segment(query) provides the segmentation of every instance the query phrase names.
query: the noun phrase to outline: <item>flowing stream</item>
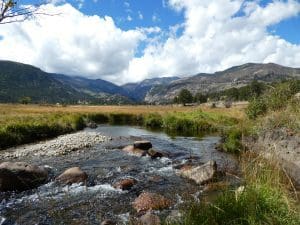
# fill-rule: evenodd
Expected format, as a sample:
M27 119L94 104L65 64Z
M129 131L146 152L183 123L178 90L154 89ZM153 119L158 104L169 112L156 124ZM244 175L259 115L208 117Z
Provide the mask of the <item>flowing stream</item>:
M56 224L99 224L105 219L112 219L121 224L126 224L131 216L138 215L131 205L134 200L143 190L161 194L174 201L172 208L158 212L164 218L179 208L186 199L200 196L203 188L193 182L176 175L176 166L184 163L192 157L197 164L205 163L212 159L216 161L219 169L237 170L237 163L233 156L220 152L215 149L221 138L216 136L205 136L201 138L176 136L178 137L171 137L164 133L149 131L138 127L101 125L96 129L87 129L83 132L95 132L111 138L107 141L56 156L52 155L31 154L13 157L12 161L23 161L38 165L48 166L50 173L49 182L36 189L18 193L0 193L0 225L8 225L12 224L25 225L41 224L45 225ZM151 141L153 148L169 154L168 158L151 159L150 157L138 157L121 151L122 147L131 144L138 139L145 139ZM77 165L90 176L86 185L74 184L70 186L62 186L53 181L56 176L60 174L66 169ZM138 182L130 191L123 191L113 188L112 184L121 179L128 177L135 178ZM12 152L19 151L22 147L1 151L0 156ZM4 156L0 161L7 161ZM29 146L35 147L38 143Z

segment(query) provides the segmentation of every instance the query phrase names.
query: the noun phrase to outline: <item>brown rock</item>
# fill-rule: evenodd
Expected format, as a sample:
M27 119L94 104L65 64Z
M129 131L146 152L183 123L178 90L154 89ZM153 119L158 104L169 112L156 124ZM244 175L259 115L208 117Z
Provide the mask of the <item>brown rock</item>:
M160 158L166 156L164 153L158 151L151 148L151 150L150 148L147 152L150 157L151 155L151 158L155 159L156 158Z
M33 165L23 162L4 162L0 164L0 191L22 191L34 188L46 182L48 177L48 173L45 168Z
M115 225L117 224L113 221L108 219L103 221L102 221L101 225Z
M144 150L148 150L153 147L152 146L152 145L150 141L144 140L142 141L135 141L134 144L134 148L136 148Z
M216 177L217 173L217 165L215 161L210 161L205 164L200 166L190 168L186 167L183 167L180 171L179 169L178 175L182 176L183 177L188 178L195 181L198 184L204 184L212 180Z
M160 219L157 215L152 214L151 212L147 212L147 213L139 218L138 223L140 225L159 225L161 224L161 220Z
M128 179L124 179L120 181L119 181L113 185L113 187L119 189L124 190L128 190L138 182L135 179L131 178L126 178Z
M129 145L122 149L123 151L128 153L131 154L141 157L146 155L146 151L138 148L133 147L135 146Z
M56 178L56 180L62 183L69 185L75 183L79 183L87 181L88 175L84 172L78 167L74 167L69 169L68 169L61 174L61 175Z
M136 210L138 212L152 210L157 210L166 208L170 207L171 203L171 201L163 196L159 194L153 193L145 192L141 194L140 194L138 198L137 197L133 203L133 206Z

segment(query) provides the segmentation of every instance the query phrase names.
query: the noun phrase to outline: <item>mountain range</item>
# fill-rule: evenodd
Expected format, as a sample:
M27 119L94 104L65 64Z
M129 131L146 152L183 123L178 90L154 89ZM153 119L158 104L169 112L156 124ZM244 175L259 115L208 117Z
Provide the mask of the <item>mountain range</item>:
M233 67L224 71L218 72L211 74L201 73L183 78L175 77L167 77L147 79L137 83L130 83L120 86L104 80L98 79L93 80L79 76L69 76L61 74L47 73L36 67L29 65L8 61L0 61L0 103L15 103L26 97L30 98L32 103L60 103L75 104L79 103L100 104L132 104L144 102L153 104L166 103L171 102L176 95L184 88L189 90L194 94L198 92L205 93L217 92L234 87L241 87L246 85L255 80L263 82L270 82L279 81L283 79L300 79L300 69L286 67L271 63L267 64L258 64L250 63L239 66Z

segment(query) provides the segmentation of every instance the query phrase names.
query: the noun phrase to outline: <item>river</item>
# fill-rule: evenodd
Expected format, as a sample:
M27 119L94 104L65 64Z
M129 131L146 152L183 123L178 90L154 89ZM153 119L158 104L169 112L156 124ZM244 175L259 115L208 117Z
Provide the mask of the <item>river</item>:
M49 182L36 189L18 193L0 193L0 225L10 225L14 224L23 225L41 224L45 225L56 224L99 224L105 219L112 219L119 224L126 224L131 217L137 215L131 204L137 196L144 191L159 193L172 200L174 204L170 209L163 210L158 213L161 217L165 217L180 208L186 199L201 197L203 187L176 175L176 166L183 164L192 158L195 163L202 164L212 159L216 161L219 170L237 171L237 163L233 156L218 151L214 148L221 141L219 136L205 136L200 138L179 136L171 137L165 133L151 131L138 127L101 125L96 129L85 129L84 133L99 134L110 137L105 141L82 147L63 154L41 154L48 149L42 149L34 154L16 154L8 160L13 161L23 161L38 165L47 166L50 172ZM122 147L131 144L138 139L145 139L150 141L155 149L168 153L169 157L154 159L147 157L138 157L121 151ZM77 165L90 176L86 185L74 184L68 187L60 185L52 180L66 169ZM121 179L129 177L136 179L138 184L128 191L123 191L113 188L112 184ZM36 143L30 145L18 147L13 149L5 150L0 153L0 161L5 161L10 154L32 148L41 144ZM43 144L50 142L55 140L43 141Z

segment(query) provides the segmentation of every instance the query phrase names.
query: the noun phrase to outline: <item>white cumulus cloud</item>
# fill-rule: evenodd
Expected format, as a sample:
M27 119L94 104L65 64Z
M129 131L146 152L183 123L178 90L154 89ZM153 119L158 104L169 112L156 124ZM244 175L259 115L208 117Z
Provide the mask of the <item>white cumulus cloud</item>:
M293 44L268 31L268 27L289 18L299 15L300 9L300 1L292 0L275 0L264 6L259 5L261 1L227 0L164 0L164 5L184 14L184 21L179 24L172 24L167 32L159 27L142 27L125 31L117 27L112 17L89 16L85 15L69 4L65 3L58 5L49 4L44 6L47 12L58 12L59 16L42 16L37 19L20 23L1 25L0 34L0 59L17 61L34 65L48 72L52 72L106 79L119 84L157 76L190 75L202 72L212 72L248 62L266 63L273 62L288 66L300 67L300 45ZM140 43L147 46L140 50ZM136 52L143 53L136 56Z
M36 20L32 20L21 23L15 23L7 25L1 25L0 34L3 37L0 41L0 59L17 61L34 65L39 67L49 72L63 73L73 75L79 75L107 79L113 81L118 81L117 73L119 74L128 67L130 60L134 59L135 50L138 46L139 42L145 38L143 31L139 30L132 30L124 31L118 28L111 17L87 16L83 14L68 4L56 6L50 4L45 6L45 11L59 13L57 16L41 16Z
M260 6L259 1L229 0L168 0L168 6L177 11L184 11L185 18L185 22L177 26L171 27L169 37L164 41L153 42L144 50L145 54L138 58L134 58L130 63L127 72L128 76L135 77L134 74L138 75L142 78L170 75L190 75L202 72L213 72L231 67L237 65L249 62L265 63L272 62L288 66L300 67L300 46L291 43L279 37L268 32L268 26L276 24L285 19L299 15L300 9L300 3L294 0L282 1L275 0L264 7ZM179 27L183 27L183 33L178 38L173 32Z

